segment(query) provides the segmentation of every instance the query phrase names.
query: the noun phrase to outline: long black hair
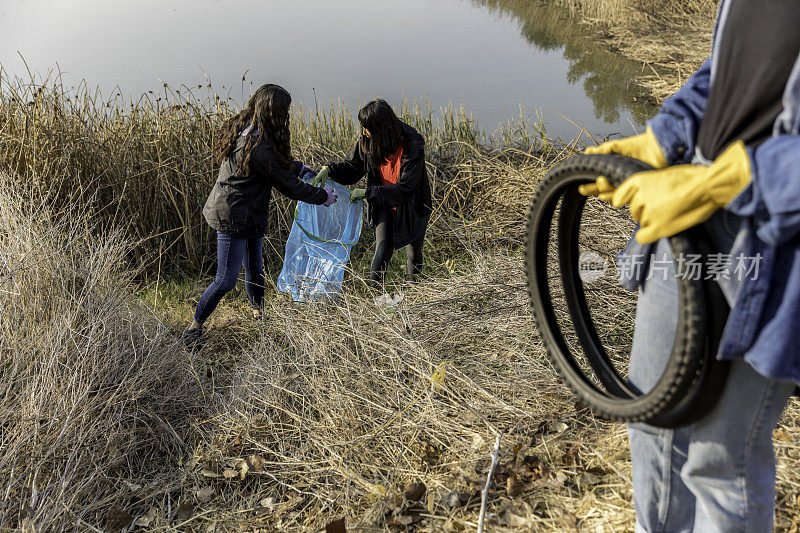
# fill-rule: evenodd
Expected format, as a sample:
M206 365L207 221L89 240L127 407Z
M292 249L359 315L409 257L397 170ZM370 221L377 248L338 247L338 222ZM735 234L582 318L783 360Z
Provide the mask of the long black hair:
M243 131L252 125L252 132L257 134L247 136L238 165L238 172L248 176L251 155L255 146L265 141L270 145L278 161L284 168L289 169L293 161L290 144L289 111L292 96L282 87L275 84L265 84L258 88L248 101L245 107L241 112L225 121L220 128L214 150L215 157L219 163L234 154L238 138Z
M362 133L360 141L361 151L367 155L372 165L377 167L384 163L390 155L397 151L402 139L402 130L400 121L389 104L382 99L375 99L362 107L357 116L362 127L370 132L370 138Z

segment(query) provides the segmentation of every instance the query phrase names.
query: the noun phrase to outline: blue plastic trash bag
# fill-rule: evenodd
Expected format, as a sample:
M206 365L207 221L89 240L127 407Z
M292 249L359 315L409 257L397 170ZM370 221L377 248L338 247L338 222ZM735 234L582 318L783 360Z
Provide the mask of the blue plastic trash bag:
M339 200L329 207L298 202L294 221L286 244L284 264L277 283L278 291L290 294L295 302L335 299L341 293L345 267L353 246L357 243L361 233L363 202L359 201L354 203L349 201L349 190L329 179L324 185L325 189L332 187ZM309 182L314 178L309 172L304 177L304 181Z

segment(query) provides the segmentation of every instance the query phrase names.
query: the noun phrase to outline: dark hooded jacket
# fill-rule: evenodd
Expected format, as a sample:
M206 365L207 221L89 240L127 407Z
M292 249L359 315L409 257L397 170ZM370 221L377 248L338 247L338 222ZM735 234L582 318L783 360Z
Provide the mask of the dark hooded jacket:
M261 142L254 147L251 155L249 174L242 177L237 169L245 139L243 134L238 140L234 154L222 163L216 181L203 209L204 218L213 229L236 238L249 238L262 236L266 232L268 221L269 205L273 186L279 191L291 199L318 205L323 204L327 199L327 194L324 189L305 183L297 178L303 167L300 162L294 161L291 170L287 170L280 164L267 142Z
M424 139L414 128L401 122L403 149L399 176L397 184L383 184L378 170L370 163L368 155L363 152L358 142L352 155L343 162L329 164L330 178L343 185L354 185L366 174L367 178L366 197L369 203L368 210L368 222L374 226L378 209L396 208L393 231L395 248L399 248L416 241L425 234L432 209L431 190L426 168L424 152Z

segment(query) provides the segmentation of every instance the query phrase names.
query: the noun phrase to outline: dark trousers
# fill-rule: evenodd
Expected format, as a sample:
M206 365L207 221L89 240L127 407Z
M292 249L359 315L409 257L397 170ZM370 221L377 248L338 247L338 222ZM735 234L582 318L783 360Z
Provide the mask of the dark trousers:
M375 214L376 225L375 230L376 239L375 254L371 265L370 274L371 280L377 283L383 283L388 264L395 250L394 245L393 227L395 212L391 209L380 209ZM413 280L421 273L423 258L422 252L424 237L424 232L417 240L405 246L407 261L407 273L409 278Z
M255 238L234 238L229 235L217 232L217 271L215 279L203 293L198 304L194 319L198 324L203 324L217 306L222 297L235 287L243 262L245 273L245 287L251 306L256 309L260 309L263 305L264 293L264 279L262 250L263 242L261 237Z

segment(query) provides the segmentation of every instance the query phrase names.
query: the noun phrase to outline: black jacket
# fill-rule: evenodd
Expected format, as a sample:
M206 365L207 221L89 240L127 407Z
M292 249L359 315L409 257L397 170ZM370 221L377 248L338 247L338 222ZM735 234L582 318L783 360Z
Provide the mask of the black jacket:
M295 161L291 170L287 170L280 165L271 148L266 142L261 142L253 148L250 163L250 173L246 176L240 176L237 172L238 161L241 156L245 137L240 135L234 155L223 161L216 181L203 209L204 218L213 229L237 238L261 237L267 230L269 205L273 186L282 193L292 199L318 205L323 204L327 199L327 194L322 188L311 186L298 179L303 164Z
M366 174L367 178L366 198L369 202L368 221L374 226L377 210L396 207L393 231L395 248L400 248L419 239L425 232L432 209L431 190L426 169L424 151L424 138L413 128L403 122L402 127L403 151L399 176L397 184L382 184L378 170L372 166L367 155L363 153L358 142L350 157L343 162L329 164L330 178L339 183L346 185L354 185Z

